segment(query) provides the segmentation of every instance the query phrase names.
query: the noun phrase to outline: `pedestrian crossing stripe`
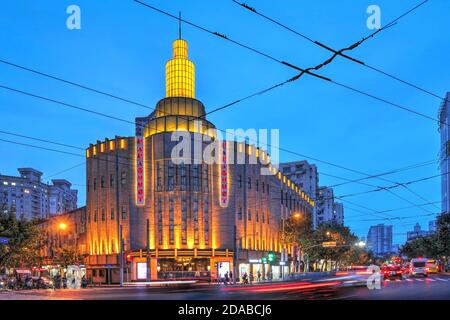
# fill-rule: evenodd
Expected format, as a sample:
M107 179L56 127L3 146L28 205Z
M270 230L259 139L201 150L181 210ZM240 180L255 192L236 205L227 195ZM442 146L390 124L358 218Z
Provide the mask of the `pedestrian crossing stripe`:
M425 280L421 279L415 279L418 281L423 282Z
M438 278L436 279L442 281L447 282L448 280L440 278Z
M436 280L429 278L427 278L427 281L433 282L437 281Z
M406 279L406 281L410 282L414 282L413 281L412 279Z

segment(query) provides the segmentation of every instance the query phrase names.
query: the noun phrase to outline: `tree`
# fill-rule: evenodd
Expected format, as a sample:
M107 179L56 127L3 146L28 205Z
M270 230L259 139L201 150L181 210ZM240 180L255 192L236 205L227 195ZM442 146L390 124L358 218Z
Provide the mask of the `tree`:
M70 248L59 248L55 249L55 255L56 261L58 261L60 265L64 267L68 267L70 265L74 265L79 264L83 262L83 256L79 256L74 248L68 247Z
M437 220L437 231L435 235L425 237L421 237L407 242L401 249L401 253L409 258L414 258L419 256L436 259L443 259L444 257L448 258L450 255L450 214L444 214L439 216Z
M5 204L0 210L0 236L9 238L8 244L0 247L0 267L11 267L15 268L20 267L25 267L30 268L37 265L41 266L42 260L40 253L44 239L42 230L38 226L38 220L33 221L17 220L16 215L15 208L7 209Z
M420 237L413 240L409 241L402 246L400 250L401 254L405 255L409 258L413 258L421 256L431 258L436 258L438 254L437 236L435 234L434 236Z
M357 247L356 244L359 238L353 234L348 227L333 223L329 224L321 224L313 234L313 238L315 241L316 245L309 250L310 259L313 260L318 261L322 259L335 262L334 268L348 266L353 264L364 265L368 264L372 259L371 255L363 248ZM323 242L330 242L328 241L336 242L336 247L331 247L327 248L320 245Z

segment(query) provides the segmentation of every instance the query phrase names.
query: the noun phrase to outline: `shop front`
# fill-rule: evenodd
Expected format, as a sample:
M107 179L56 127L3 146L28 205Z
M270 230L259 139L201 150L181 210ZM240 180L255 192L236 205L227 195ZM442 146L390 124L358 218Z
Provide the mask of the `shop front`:
M232 252L227 250L203 250L199 249L179 250L152 250L149 252L150 256L149 262L147 259L147 253L143 250L129 254L130 258L130 281L147 281L149 280L156 281L193 280L200 281L215 281L224 277L226 273L230 274L233 269L233 265Z

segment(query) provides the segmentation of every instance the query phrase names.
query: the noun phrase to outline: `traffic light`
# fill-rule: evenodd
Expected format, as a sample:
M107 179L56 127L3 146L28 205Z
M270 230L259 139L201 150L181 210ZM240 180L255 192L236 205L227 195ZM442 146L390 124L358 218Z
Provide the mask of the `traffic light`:
M267 259L269 263L273 263L275 259L275 254L273 252L269 252L267 258Z
M264 263L267 263L267 258L266 257L262 257L261 261Z
M131 264L132 260L132 255L131 254L127 254L126 256L126 260L127 264Z

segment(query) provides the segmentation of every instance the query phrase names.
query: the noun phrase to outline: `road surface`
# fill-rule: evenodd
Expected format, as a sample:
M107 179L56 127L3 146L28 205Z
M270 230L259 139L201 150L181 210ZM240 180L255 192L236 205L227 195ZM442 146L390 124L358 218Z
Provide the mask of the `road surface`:
M350 287L342 287L343 282L334 276L321 279L303 279L298 281L257 284L244 286L206 285L196 285L192 287L181 288L159 287L126 287L92 288L75 290L71 289L61 290L36 290L0 293L0 300L52 300L56 299L85 300L210 300L258 300L265 299L288 300L300 300L309 299L313 300L330 299L359 300L363 299L372 300L406 300L410 299L431 300L440 299L450 300L450 274L431 275L427 278L409 278L401 280L387 280L382 282L381 290L369 290L366 286Z

